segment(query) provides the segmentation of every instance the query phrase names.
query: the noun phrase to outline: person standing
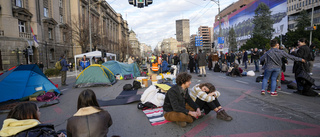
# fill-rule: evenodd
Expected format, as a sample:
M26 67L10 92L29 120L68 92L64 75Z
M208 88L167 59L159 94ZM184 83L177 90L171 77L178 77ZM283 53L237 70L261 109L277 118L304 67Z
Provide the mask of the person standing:
M251 57L254 63L255 67L255 72L259 72L259 52L257 48L255 48L253 52Z
M248 54L246 50L243 50L243 59L242 57L243 61L243 65L245 66L245 70L247 70L247 64L248 58Z
M206 54L201 52L203 51L201 50L200 48L199 53L197 57L199 67L200 71L199 75L197 76L202 77L203 74L205 78L206 76L206 72L205 67L207 63L206 62Z
M192 99L189 94L188 89L190 87L191 81L192 76L185 72L181 73L177 76L176 81L177 84L171 87L168 91L165 97L163 108L164 112L164 117L166 120L175 122L182 127L186 127L187 123L191 123L195 120L192 118L197 118L202 115L198 106Z
M214 52L213 56L212 57L213 65L217 63L219 60L219 56L217 52Z
M82 71L83 70L90 65L90 63L88 59L87 60L86 55L84 55L80 62L80 66L82 67Z
M194 54L192 53L190 53L189 60L189 67L190 73L193 73L194 72L195 64Z
M66 78L68 69L69 64L68 66L66 59L65 61L65 55L62 55L59 60L61 60L60 63L62 68L61 71L61 85L63 86L67 86L66 82Z
M296 61L300 61L305 62L305 60L301 58L296 57L288 54L284 51L283 50L279 50L279 44L277 40L275 39L274 39L270 41L271 49L263 55L260 59L261 61L265 61L263 68L265 69L264 76L262 83L261 95L265 95L265 90L267 86L267 83L271 76L271 96L276 96L278 95L276 91L276 82L278 75L279 75L282 64L282 57L286 57L292 60Z
M237 58L239 65L241 64L242 54L240 50L237 55Z
M208 57L208 66L209 70L212 70L213 65L212 62L213 54L211 53Z
M232 65L233 66L235 62L235 57L236 59L234 52L233 54L233 50L231 50L230 53L230 65Z
M163 50L161 55L162 61L167 61L168 63L168 57L164 52Z
M180 54L181 68L181 72L187 72L187 68L189 61L189 57L188 52L187 54L185 49L183 49L182 52L181 56Z
M43 72L43 70L44 66L42 62L40 62L39 65L40 70Z
M169 54L168 52L168 64L172 64L172 57L173 57L170 52Z

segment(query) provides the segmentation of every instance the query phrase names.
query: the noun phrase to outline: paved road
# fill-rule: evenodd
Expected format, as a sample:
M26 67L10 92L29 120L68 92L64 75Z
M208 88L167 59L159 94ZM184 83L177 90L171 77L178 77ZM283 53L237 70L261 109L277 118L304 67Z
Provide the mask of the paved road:
M219 100L222 105L233 118L232 122L226 122L215 118L216 114L212 112L184 128L181 128L174 123L169 123L157 126L151 126L143 112L137 109L137 103L130 104L126 105L103 107L106 110L110 112L114 123L110 128L108 136L115 135L119 135L123 137L161 137L166 136L170 137L181 136L273 136L320 136L320 97L308 97L295 94L283 85L282 90L276 98L269 95L260 96L260 91L261 83L255 83L255 77L228 77L223 73L217 73L209 71L206 78L202 77L200 78L193 74L192 85L202 82L212 82L221 93ZM41 121L44 123L53 123L57 130L66 128L66 120L76 112L76 104L78 95L84 88L72 88L71 84L75 82L75 77L71 74L66 81L70 85L66 87L59 87L60 91L65 94L60 98L61 103L50 107L40 109L41 113ZM106 100L113 99L120 94L123 84L132 83L132 79L127 81L121 81L110 87L95 87L91 88L96 92L98 98ZM316 80L316 84L320 86L320 62L317 61L313 73ZM295 76L291 73L292 65L291 61L287 69L288 80L293 80ZM0 114L0 119L1 125L7 114ZM53 82L60 83L60 78L50 78ZM137 93L142 94L145 89L139 89ZM248 68L253 70L253 64Z

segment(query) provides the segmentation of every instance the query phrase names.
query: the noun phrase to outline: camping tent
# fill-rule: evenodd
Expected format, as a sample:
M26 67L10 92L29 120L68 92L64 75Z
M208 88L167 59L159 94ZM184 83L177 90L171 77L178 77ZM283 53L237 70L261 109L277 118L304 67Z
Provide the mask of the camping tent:
M0 94L1 94L0 98L0 102L9 101L7 100L15 99L19 99L30 95L38 91L44 90L45 91L49 91L47 90L54 89L57 93L61 93L59 91L43 73L39 68L37 65L33 64L29 65L21 65L5 73L0 76Z
M75 87L87 87L99 85L111 85L115 83L116 81L114 74L107 68L99 64L92 64L80 73L77 77L76 84L75 82Z
M80 58L81 58L85 55L87 56L85 57L92 59L93 57L97 58L101 58L101 53L102 55L101 51L91 51L93 52L82 53L84 54L79 54L74 56L75 66L76 75L78 74L77 69L78 65L77 67L77 60L75 59ZM109 53L105 53L106 55L106 57L114 56L114 57L116 61L116 54Z
M116 75L119 74L123 76L124 75L131 74L135 77L139 77L140 76L140 72L138 67L136 63L129 64L123 63L116 61L109 61L102 64L102 65L108 68L112 73Z

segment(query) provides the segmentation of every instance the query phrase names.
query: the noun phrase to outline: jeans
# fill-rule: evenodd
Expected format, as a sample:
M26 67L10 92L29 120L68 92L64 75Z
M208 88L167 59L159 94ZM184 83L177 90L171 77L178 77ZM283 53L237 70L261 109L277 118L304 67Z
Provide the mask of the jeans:
M195 67L195 73L198 74L198 64L196 62Z
M255 67L255 71L259 71L259 60L254 60Z
M207 102L202 100L198 98L197 98L195 102L199 107L201 111L203 108L206 115L207 114L212 110L214 110L214 109L219 107L220 106L221 106L217 98L211 102Z
M182 64L181 67L181 72L187 72L187 68L188 64Z
M276 81L278 76L280 72L280 68L275 68L273 69L265 69L264 73L264 77L262 83L262 91L265 91L266 87L267 87L268 83L267 83L270 78L271 75L271 92L275 92L277 81Z
M244 61L243 63L245 67L246 70L247 68L247 61Z

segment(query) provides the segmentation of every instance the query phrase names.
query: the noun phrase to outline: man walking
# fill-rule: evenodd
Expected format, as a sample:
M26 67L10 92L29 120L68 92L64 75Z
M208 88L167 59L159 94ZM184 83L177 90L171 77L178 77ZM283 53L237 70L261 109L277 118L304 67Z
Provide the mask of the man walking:
M187 72L187 68L189 61L189 57L188 52L187 54L185 49L183 49L182 52L181 56L180 54L181 68L181 72Z
M197 118L202 115L198 106L192 99L189 94L188 89L190 87L191 81L192 76L185 72L179 74L176 79L177 84L170 88L167 93L165 97L163 108L164 112L164 116L166 120L171 121L175 121L179 126L184 127L188 124L186 123L191 123L194 121L193 118Z
M203 51L201 50L200 48L199 53L197 57L198 63L199 63L198 66L199 64L200 74L197 76L202 77L203 74L205 78L206 76L206 72L205 67L207 63L206 62L206 54L201 52Z
M255 68L255 72L259 72L259 57L260 59L259 55L260 55L258 50L259 49L255 48L253 54L252 52L252 57L251 57L254 62Z
M65 55L62 55L60 59L58 60L62 60L60 62L62 68L61 71L61 85L63 86L67 86L66 81L66 76L68 69L68 65L65 59Z

